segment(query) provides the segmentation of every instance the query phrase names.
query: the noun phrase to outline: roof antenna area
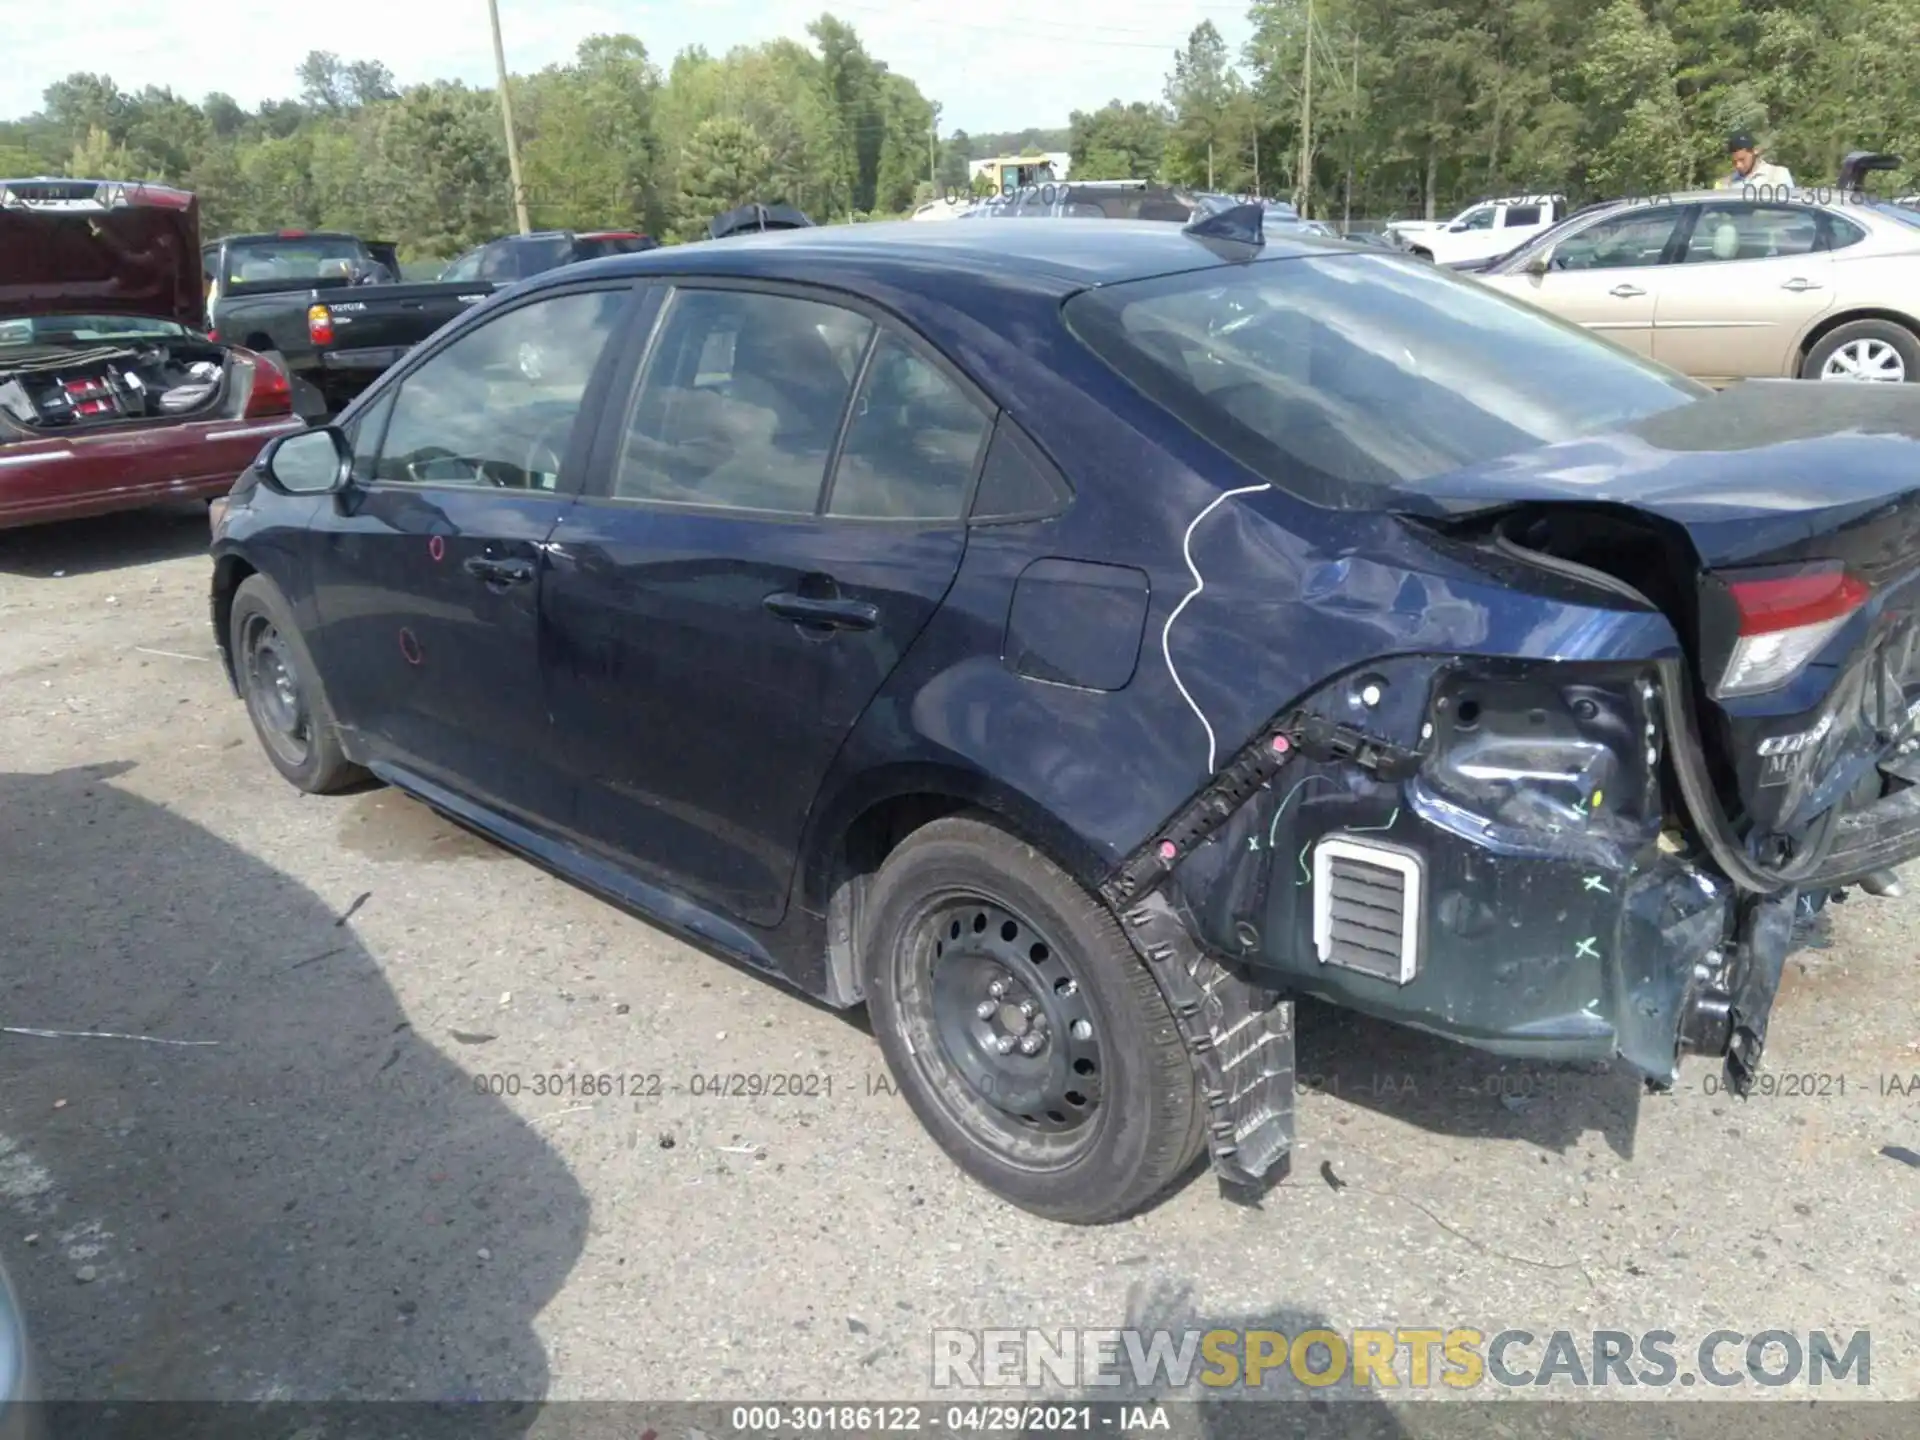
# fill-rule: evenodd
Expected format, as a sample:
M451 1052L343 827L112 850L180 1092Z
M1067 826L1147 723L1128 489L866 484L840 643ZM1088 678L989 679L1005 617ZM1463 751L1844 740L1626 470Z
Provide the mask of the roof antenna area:
M1183 233L1198 240L1258 250L1264 246L1264 205L1256 201L1232 206L1193 220L1183 227Z

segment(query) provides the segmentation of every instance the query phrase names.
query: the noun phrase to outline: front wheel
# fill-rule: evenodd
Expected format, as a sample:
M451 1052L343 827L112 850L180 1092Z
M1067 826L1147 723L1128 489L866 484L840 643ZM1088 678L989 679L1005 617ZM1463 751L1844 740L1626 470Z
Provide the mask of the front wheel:
M874 1026L892 1073L920 1120L952 1159L977 1180L1023 1209L1057 1220L1090 1225L1122 1219L1160 1196L1197 1157L1204 1144L1204 1109L1182 1039L1156 983L1103 906L1035 849L983 820L962 816L935 821L912 834L882 865L869 899L863 975Z
M254 575L244 580L235 593L231 611L230 642L236 676L252 723L270 762L290 783L308 794L334 793L366 779L366 773L346 759L316 667L280 593L264 576Z
M1810 350L1800 372L1803 379L1897 383L1920 381L1920 338L1901 325L1887 320L1865 319L1838 326Z

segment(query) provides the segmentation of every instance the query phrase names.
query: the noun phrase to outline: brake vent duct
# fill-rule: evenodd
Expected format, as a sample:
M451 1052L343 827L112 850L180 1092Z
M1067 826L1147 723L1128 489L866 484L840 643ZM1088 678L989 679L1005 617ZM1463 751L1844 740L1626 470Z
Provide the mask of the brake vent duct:
M1412 852L1342 836L1329 836L1315 846L1313 858L1314 896L1313 930L1319 961L1407 985L1419 974L1424 871L1420 857Z

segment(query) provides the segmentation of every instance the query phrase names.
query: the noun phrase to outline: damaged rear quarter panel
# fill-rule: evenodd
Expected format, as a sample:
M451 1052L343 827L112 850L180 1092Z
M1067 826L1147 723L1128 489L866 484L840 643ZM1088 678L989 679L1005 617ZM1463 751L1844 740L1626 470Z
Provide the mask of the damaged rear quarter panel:
M1108 372L1063 348L1037 357L1060 380L1107 404L1107 423L1087 425L1084 407L1009 408L1069 473L1078 498L1057 520L976 528L947 601L851 736L815 814L824 838L873 801L880 757L899 786L937 784L1004 814L1094 888L1148 844L1230 758L1279 716L1304 706L1416 751L1439 684L1466 663L1520 661L1525 675L1599 665L1617 682L1682 649L1667 617L1553 576L1447 550L1422 529L1375 509L1323 509L1265 484L1136 396ZM1656 803L1644 795L1640 829L1619 819L1599 850L1585 837L1545 830L1507 854L1446 807L1450 794L1425 776L1385 784L1349 763L1316 767L1301 758L1176 871L1175 899L1208 949L1252 962L1266 983L1319 993L1354 1007L1517 1053L1599 1058L1621 1048L1651 1074L1670 1074L1681 1002L1694 961L1726 926L1728 896L1657 845ZM1300 855L1320 834L1388 824L1393 841L1420 852L1429 872L1424 968L1410 985L1319 964ZM1023 569L1044 556L1134 567L1148 575L1150 597L1138 665L1125 687L1108 693L1021 676L1004 651L1014 587ZM831 872L815 844L807 905L823 907ZM1316 773L1285 813L1277 811L1288 790ZM1381 691L1375 706L1360 698L1370 678Z

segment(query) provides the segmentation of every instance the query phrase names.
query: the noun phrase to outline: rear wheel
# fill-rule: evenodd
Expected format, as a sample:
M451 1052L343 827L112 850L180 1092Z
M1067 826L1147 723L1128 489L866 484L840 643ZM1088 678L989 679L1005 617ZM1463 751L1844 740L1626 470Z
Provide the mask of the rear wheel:
M1194 1161L1203 1145L1203 1106L1177 1026L1155 982L1103 906L1034 848L979 818L940 819L915 832L890 855L873 883L863 958L866 990L875 1029L892 1072L922 1123L961 1169L1018 1206L1056 1220L1088 1224L1118 1220L1156 1199Z
M305 793L329 794L365 780L367 773L347 760L316 668L278 590L261 575L252 575L237 588L231 609L230 640L235 670L249 716L270 762L287 780Z
M1809 351L1801 371L1801 378L1828 381L1864 381L1888 383L1920 382L1920 338L1900 324L1888 320L1868 319L1842 324L1825 336Z

